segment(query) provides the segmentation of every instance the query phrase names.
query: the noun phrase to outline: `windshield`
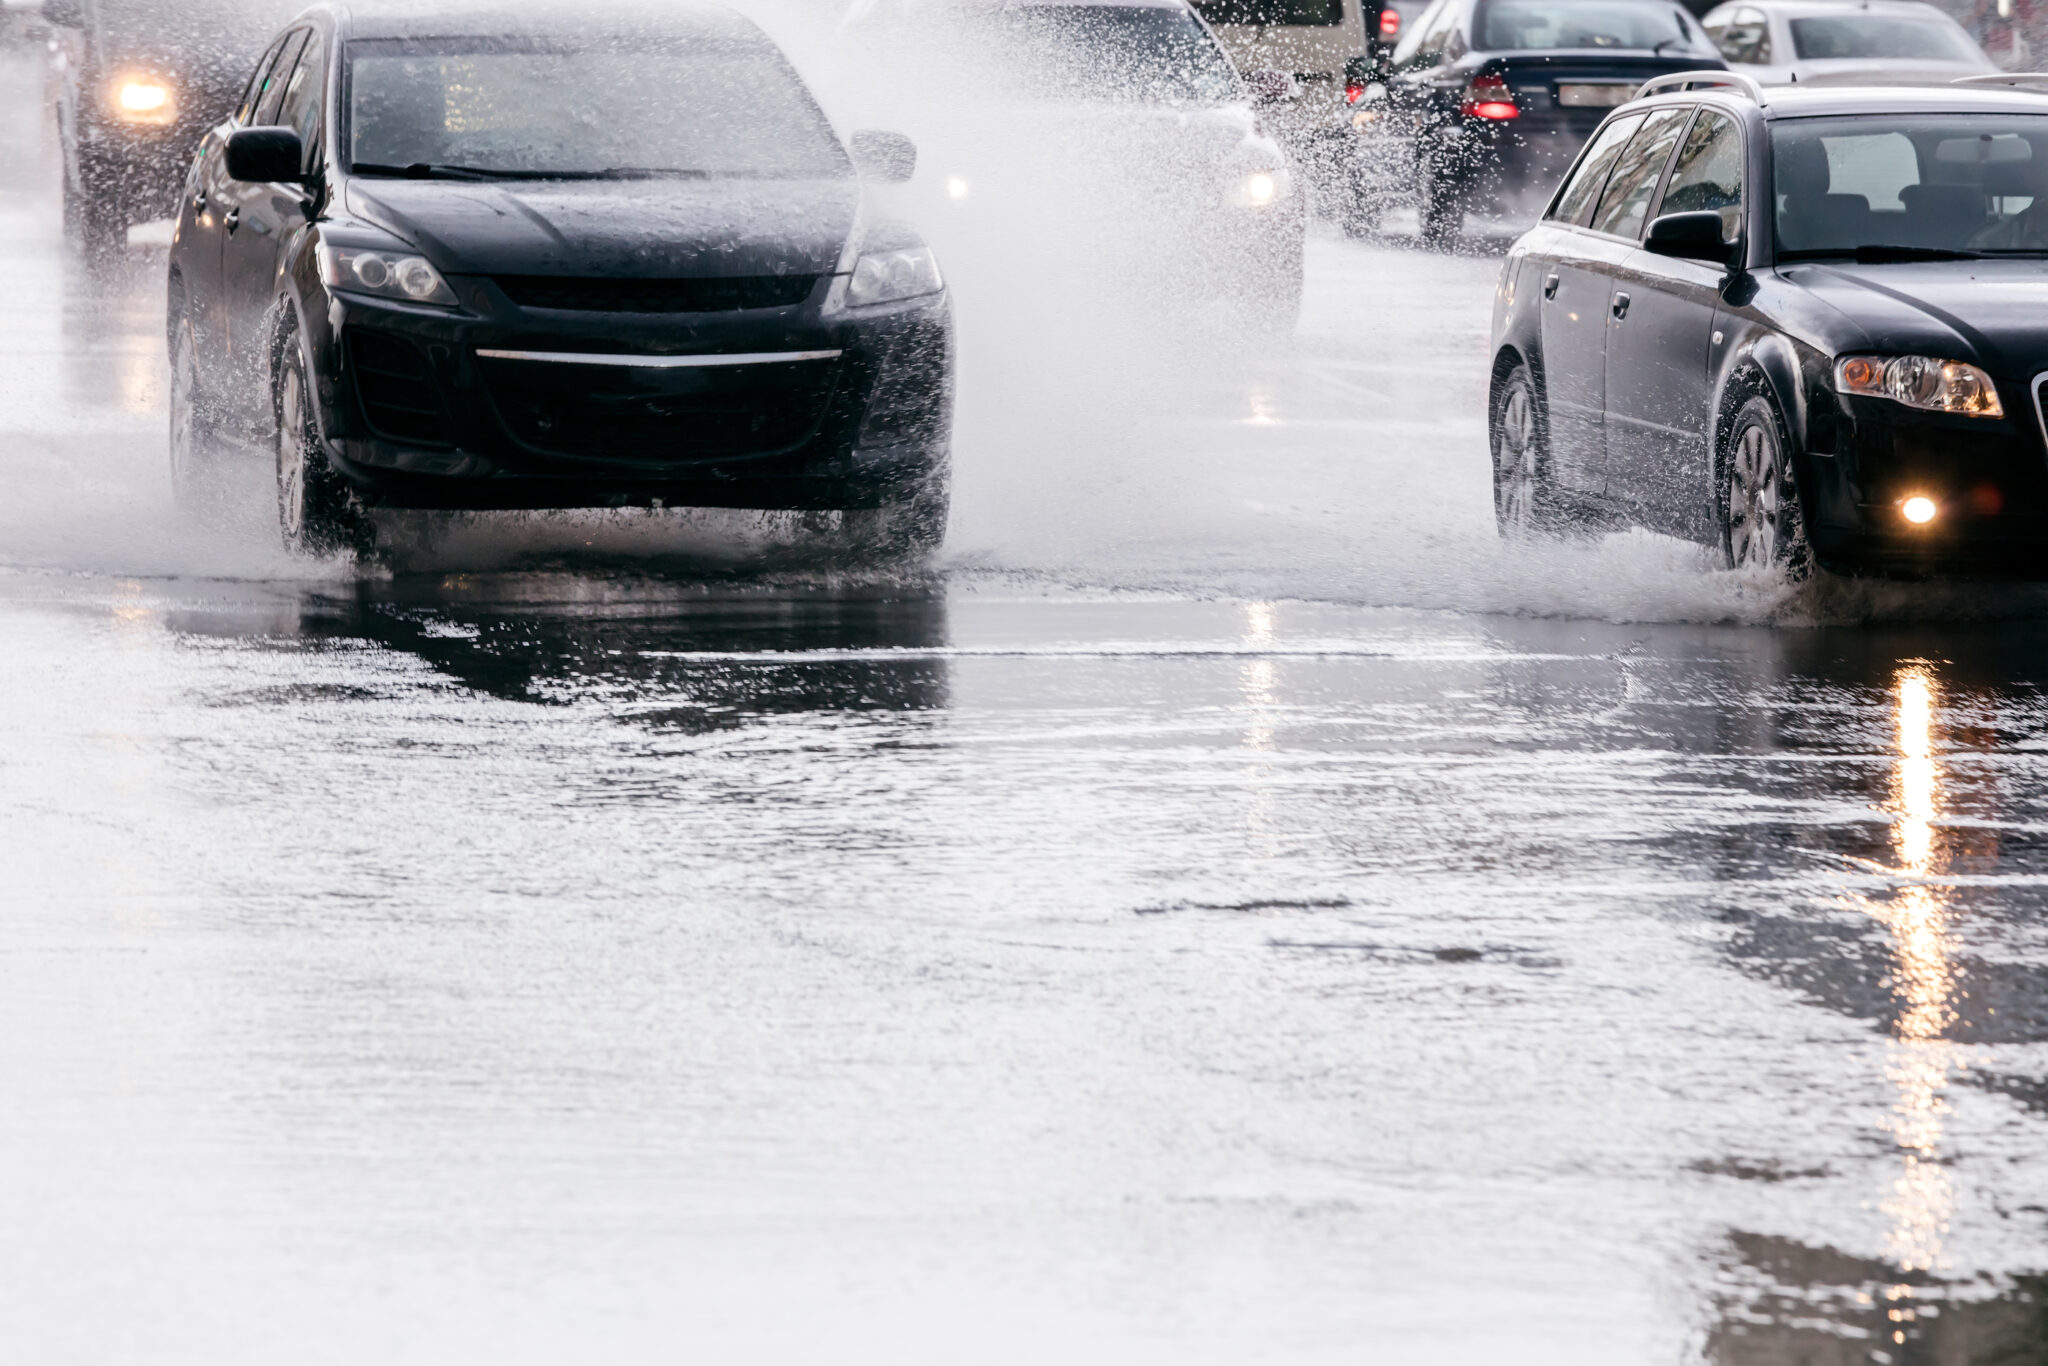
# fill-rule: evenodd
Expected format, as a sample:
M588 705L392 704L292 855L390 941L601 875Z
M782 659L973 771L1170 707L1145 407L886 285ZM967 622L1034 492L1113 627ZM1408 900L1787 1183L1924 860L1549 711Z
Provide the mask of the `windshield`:
M1861 15L1854 17L1799 18L1789 21L1797 57L1809 60L1844 59L1947 61L1980 64L1986 60L1963 31L1941 21L1906 18L1877 18Z
M1011 92L1031 99L1124 101L1169 104L1220 104L1242 98L1242 88L1228 59L1193 14L1182 8L1079 5L1033 5L1004 10L996 20L998 40L1005 50L1001 68Z
M631 43L560 44L510 39L442 39L413 42L362 41L349 47L348 100L350 161L358 168L452 167L516 175L652 174L800 178L850 174L850 167L833 133L800 81L775 50L766 43L702 38L651 41L644 36Z
M1566 49L1621 49L1687 51L1709 51L1705 35L1687 13L1675 4L1650 3L1640 0L1484 0L1475 24L1476 48L1482 51Z
M1919 115L1786 121L1773 125L1777 233L1781 258L1866 255L1875 258L1936 254L2035 253L2048 250L2048 115Z
M1342 0L1194 0L1194 8L1211 24L1263 27L1332 27L1342 22Z

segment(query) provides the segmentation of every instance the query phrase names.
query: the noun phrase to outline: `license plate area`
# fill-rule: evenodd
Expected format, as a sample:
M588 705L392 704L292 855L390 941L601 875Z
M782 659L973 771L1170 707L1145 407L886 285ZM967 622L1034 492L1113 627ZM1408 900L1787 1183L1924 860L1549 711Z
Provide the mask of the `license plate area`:
M1630 102L1641 84L1634 82L1561 82L1556 86L1558 103L1566 108L1612 108Z

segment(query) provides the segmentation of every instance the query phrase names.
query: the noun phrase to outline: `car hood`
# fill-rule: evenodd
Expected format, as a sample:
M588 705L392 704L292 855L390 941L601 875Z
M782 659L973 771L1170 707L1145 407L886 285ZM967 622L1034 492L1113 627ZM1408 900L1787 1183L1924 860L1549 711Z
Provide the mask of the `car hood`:
M345 200L348 212L416 244L444 273L640 277L734 276L829 273L835 268L853 226L861 190L854 179L789 181L742 179L508 182L358 178L349 181Z
M2048 366L2048 259L2018 259L2007 261L1865 265L1815 263L1783 268L1782 275L1834 309L1844 320L1839 333L1826 339L1836 354L1862 349L1880 353L1919 353L1975 361L2002 378L2025 380Z

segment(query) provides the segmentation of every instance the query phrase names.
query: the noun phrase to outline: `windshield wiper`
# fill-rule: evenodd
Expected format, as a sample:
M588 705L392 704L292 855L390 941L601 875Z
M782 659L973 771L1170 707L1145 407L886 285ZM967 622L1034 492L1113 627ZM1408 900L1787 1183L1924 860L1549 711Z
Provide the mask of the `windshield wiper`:
M351 174L421 179L492 180L506 177L508 173L467 166L423 163L414 163L402 166L385 164L356 162L351 164Z
M1815 249L1780 253L1778 260L1783 261L1850 259L1864 264L1895 262L1981 260L1987 253L1978 250L1936 248L1894 245L1867 244L1853 248Z

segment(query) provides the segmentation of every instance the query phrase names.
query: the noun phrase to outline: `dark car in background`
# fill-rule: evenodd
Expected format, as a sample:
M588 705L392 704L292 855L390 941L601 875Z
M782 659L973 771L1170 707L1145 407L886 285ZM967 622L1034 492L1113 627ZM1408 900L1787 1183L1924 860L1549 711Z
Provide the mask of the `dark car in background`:
M260 0L45 0L40 13L55 43L55 120L62 161L62 201L67 235L95 255L120 246L132 224L171 216L194 143L233 108L250 66L277 25L298 4Z
M851 156L781 52L750 22L715 5L616 11L586 5L571 11L310 10L270 44L229 118L207 134L193 161L168 265L173 477L187 501L205 498L235 435L273 438L280 523L288 545L318 551L362 541L366 510L697 506L838 511L855 545L889 554L931 550L943 535L948 500L951 307L933 252L910 230L872 211ZM854 154L885 177L908 174L916 150L891 133L855 133Z
M1604 116L1656 75L1725 65L1697 20L1674 0L1436 0L1405 32L1383 80L1383 98L1355 101L1349 121L1359 144L1359 211L1368 221L1389 201L1413 196L1426 240L1440 244L1456 238L1468 213L1535 214Z
M1706 88L1656 81L1600 129L1539 224L1511 250L1496 301L1491 419L1497 513L1504 535L1634 524L1716 545L1730 566L1797 576L1812 565L1839 571L2048 573L2048 101L2042 94L1986 88L1766 88L1745 77L1701 76Z

